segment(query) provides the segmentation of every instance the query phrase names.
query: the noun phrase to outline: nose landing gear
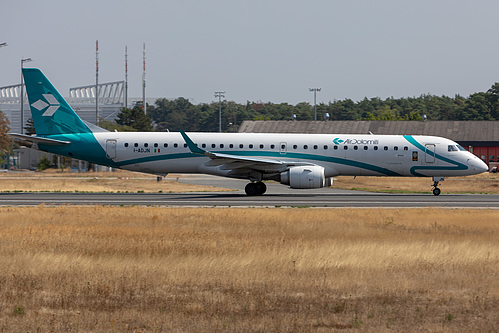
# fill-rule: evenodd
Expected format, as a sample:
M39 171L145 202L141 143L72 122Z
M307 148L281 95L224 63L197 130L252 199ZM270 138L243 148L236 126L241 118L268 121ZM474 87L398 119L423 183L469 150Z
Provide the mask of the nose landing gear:
M434 182L433 189L432 191L435 196L438 196L441 192L441 190L436 186L438 186L438 182Z
M433 190L432 191L435 196L436 196L440 195L441 191L438 187L440 181L444 181L444 177L433 177L433 180L434 182L432 186L433 186Z

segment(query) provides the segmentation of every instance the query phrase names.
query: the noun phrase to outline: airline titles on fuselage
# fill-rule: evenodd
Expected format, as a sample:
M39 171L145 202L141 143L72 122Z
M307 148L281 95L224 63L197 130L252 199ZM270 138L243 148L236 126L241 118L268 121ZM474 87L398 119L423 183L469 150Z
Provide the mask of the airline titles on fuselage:
M350 144L369 145L375 145L379 144L379 140L375 140L357 139L347 139L342 143L346 144Z

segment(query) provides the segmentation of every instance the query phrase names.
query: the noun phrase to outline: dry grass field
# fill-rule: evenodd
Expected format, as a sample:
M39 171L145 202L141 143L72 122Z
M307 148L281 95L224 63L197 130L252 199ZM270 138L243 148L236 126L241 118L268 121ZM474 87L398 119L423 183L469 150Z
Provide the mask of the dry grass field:
M52 169L42 172L0 173L0 192L14 192L18 191L29 192L108 192L113 193L122 192L167 193L190 192L223 191L231 191L225 188L186 184L175 181L178 175L170 175L161 182L157 182L155 175L119 170L115 172L81 173L62 172ZM433 182L431 178L401 177L362 177L340 176L335 178L333 188L361 190L383 192L408 192L431 193ZM495 194L499 193L499 174L484 173L476 176L448 178L440 185L443 194L452 193L490 193Z
M207 209L119 207L40 207L0 208L0 332L7 332L121 332L125 331L144 332L374 332L387 331L410 332L499 332L499 210L386 209Z
M231 191L220 187L203 186L181 183L177 182L175 175L169 176L160 182L156 182L156 176L153 175L120 170L115 172L97 172L79 173L63 172L52 170L44 172L36 172L0 173L0 192L106 192L110 193L127 192L135 193L139 192L148 193L167 193L190 192L206 192Z
M412 177L363 177L339 176L333 184L334 188L374 191L379 192L410 192L431 193L433 182L431 177L426 178ZM484 193L495 194L499 193L499 174L483 173L479 175L463 177L448 177L440 185L443 194L450 193Z

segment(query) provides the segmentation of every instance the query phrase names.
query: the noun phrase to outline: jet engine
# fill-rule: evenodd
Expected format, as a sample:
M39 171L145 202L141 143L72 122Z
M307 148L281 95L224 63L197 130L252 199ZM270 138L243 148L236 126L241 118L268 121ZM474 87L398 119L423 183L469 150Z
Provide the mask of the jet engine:
M292 188L299 189L304 189L319 188L332 185L332 178L326 178L325 175L324 168L316 165L310 166L298 166L292 167L288 170L280 174L280 182L283 184L288 185Z

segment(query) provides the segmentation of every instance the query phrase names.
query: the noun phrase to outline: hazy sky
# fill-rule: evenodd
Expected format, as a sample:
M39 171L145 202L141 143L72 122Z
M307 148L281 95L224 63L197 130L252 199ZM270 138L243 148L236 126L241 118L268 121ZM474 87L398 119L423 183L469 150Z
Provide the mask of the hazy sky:
M366 97L412 97L426 93L451 96L458 94L466 96L475 92L488 90L493 83L499 80L499 44L498 37L499 0L342 0L259 0L163 1L26 0L22 1L3 1L0 5L0 43L7 42L9 46L0 48L0 87L20 82L20 57L30 57L35 60L25 66L40 68L65 97L69 88L95 83L95 41L99 40L100 83L124 79L124 47L128 45L129 97L141 97L142 57L142 43L146 43L146 76L148 97L189 98L194 104L214 101L214 91L225 90L227 99L242 103L253 101L295 104L302 101L313 102L310 86L323 88L317 95L318 103L348 98L358 101Z

